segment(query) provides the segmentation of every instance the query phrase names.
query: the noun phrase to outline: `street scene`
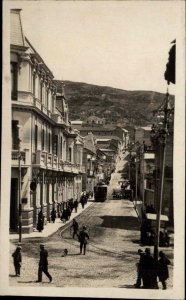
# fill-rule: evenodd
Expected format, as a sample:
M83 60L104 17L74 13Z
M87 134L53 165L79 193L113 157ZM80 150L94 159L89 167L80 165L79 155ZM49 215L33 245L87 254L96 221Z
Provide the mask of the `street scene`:
M72 218L75 218L81 227L85 225L88 228L89 238L86 251L86 255L80 255L79 243L76 235L73 240L72 219L68 224L62 225L60 220L56 219L57 224L51 224L51 226L56 225L60 228L55 232L50 234L48 237L43 235L38 239L36 232L34 237L30 238L28 237L23 240L22 245L23 250L22 253L24 261L20 278L14 277L14 269L11 256L16 244L16 240L11 240L10 255L10 285L18 285L35 286L37 278L40 243L44 244L49 253L49 271L53 278L52 283L49 283L48 278L43 273L43 282L38 284L46 286L54 285L58 287L68 287L72 286L85 287L103 287L134 288L137 278L137 269L136 264L139 260L138 253L139 248L144 251L146 247L140 244L140 221L133 202L127 199L113 199L112 194L113 189L116 188L118 183L121 178L121 173L117 173L123 168L125 162L125 154L122 159L117 161L116 169L111 178L108 191L108 199L102 203L95 203L94 199L89 199L83 210L79 207L81 211L79 215L72 211ZM168 256L171 262L169 270L170 274L168 282L168 288L172 288L173 281L173 244L170 248L163 247L161 248ZM64 249L68 249L68 254L64 256ZM150 246L152 253L154 249Z
M177 30L182 26L183 13L182 4L175 1L140 1L138 5L133 1L33 1L9 1L4 2L4 19L10 22L4 28L5 43L8 54L4 56L4 104L7 117L3 114L3 138L2 183L3 189L2 214L3 234L7 236L7 247L0 257L7 268L7 278L2 274L3 289L10 288L11 293L24 293L24 288L30 288L30 293L36 295L38 288L54 288L69 289L73 294L73 288L110 288L135 294L149 292L149 299L160 296L175 297L178 286L180 298L182 294L183 270L177 266L182 260L182 244L179 240L183 233L182 224L184 201L183 193L184 179L182 171L183 161L178 162L184 155L181 134L183 127L177 125L184 118L181 104L176 75L177 57L181 50Z

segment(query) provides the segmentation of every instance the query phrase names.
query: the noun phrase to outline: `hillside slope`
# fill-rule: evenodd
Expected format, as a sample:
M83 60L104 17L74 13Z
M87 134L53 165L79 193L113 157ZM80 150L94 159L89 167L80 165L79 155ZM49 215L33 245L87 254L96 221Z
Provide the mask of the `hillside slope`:
M152 115L153 110L157 109L160 105L165 97L165 94L160 93L151 91L128 91L110 87L94 85L85 83L67 81L63 81L65 85L65 94L67 99L68 99L70 119L73 120L77 119L86 120L87 116L93 115L97 116L101 118L105 117L108 123L114 123L126 125L146 125L151 123ZM171 95L170 97L172 104L174 101L174 96Z

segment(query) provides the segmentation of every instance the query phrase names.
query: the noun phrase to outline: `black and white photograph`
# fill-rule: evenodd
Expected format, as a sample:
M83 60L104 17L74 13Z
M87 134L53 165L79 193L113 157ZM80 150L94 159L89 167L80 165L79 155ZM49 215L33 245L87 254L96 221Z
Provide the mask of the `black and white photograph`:
M23 1L3 0L2 51L2 97L1 194L0 211L1 215L0 284L0 295L27 296L80 297L136 299L184 299L185 277L184 273L185 215L185 1L154 1L142 0L104 1L27 0Z

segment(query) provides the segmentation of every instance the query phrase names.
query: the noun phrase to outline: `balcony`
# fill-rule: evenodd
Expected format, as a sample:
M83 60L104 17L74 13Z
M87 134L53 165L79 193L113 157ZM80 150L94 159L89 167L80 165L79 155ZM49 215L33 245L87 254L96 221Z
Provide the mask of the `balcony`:
M18 167L19 163L19 157L21 154L21 165L25 165L26 163L26 155L25 151L20 151L20 152L17 150L12 150L11 161L11 166L14 167Z
M82 173L80 174L85 173L86 173L85 166L81 165L79 167L79 173Z
M64 172L70 172L71 174L72 170L72 164L69 162L65 161L64 163L63 161L63 168Z
M36 164L40 166L41 167L45 167L46 169L47 163L47 153L43 151L39 150L37 150L36 155Z
M62 159L60 159L58 165L58 170L60 171L64 171L63 164L64 163Z
M52 169L53 163L53 155L49 153L47 153L47 167L48 169Z
M58 124L65 124L63 117L58 114L51 114L51 116L52 120L56 122Z
M52 158L53 158L52 161L52 166L54 170L58 170L58 157L55 155L53 155Z

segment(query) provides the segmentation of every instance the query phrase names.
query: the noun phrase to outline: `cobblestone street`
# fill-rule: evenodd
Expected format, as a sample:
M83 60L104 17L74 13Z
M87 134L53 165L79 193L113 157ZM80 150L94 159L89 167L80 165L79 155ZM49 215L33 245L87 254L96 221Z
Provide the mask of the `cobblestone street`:
M39 286L72 287L105 287L132 288L136 280L136 264L139 258L137 254L137 249L146 247L141 247L139 242L140 234L139 228L140 224L132 201L122 199L118 200L112 200L110 195L105 203L92 203L76 217L80 226L87 225L90 237L86 255L79 255L79 241L72 239L70 228L70 223L60 228L53 234L48 237L32 238L23 239L22 245L23 261L21 272L21 277L14 277L14 270L11 255L15 247L13 239L10 246L10 285L31 286ZM53 278L52 284L48 282L48 278L43 274L43 283L36 283L39 257L39 243L44 242L49 253L49 271ZM172 288L173 262L173 250L170 246L169 248L162 248L171 260L170 273L170 277L168 281L168 289ZM112 175L109 190L110 194L114 185L115 187L120 175L117 171L122 167L123 162L117 163L116 171ZM63 258L63 249L68 248L68 255ZM159 287L162 288L160 283ZM151 249L153 253L153 247Z

